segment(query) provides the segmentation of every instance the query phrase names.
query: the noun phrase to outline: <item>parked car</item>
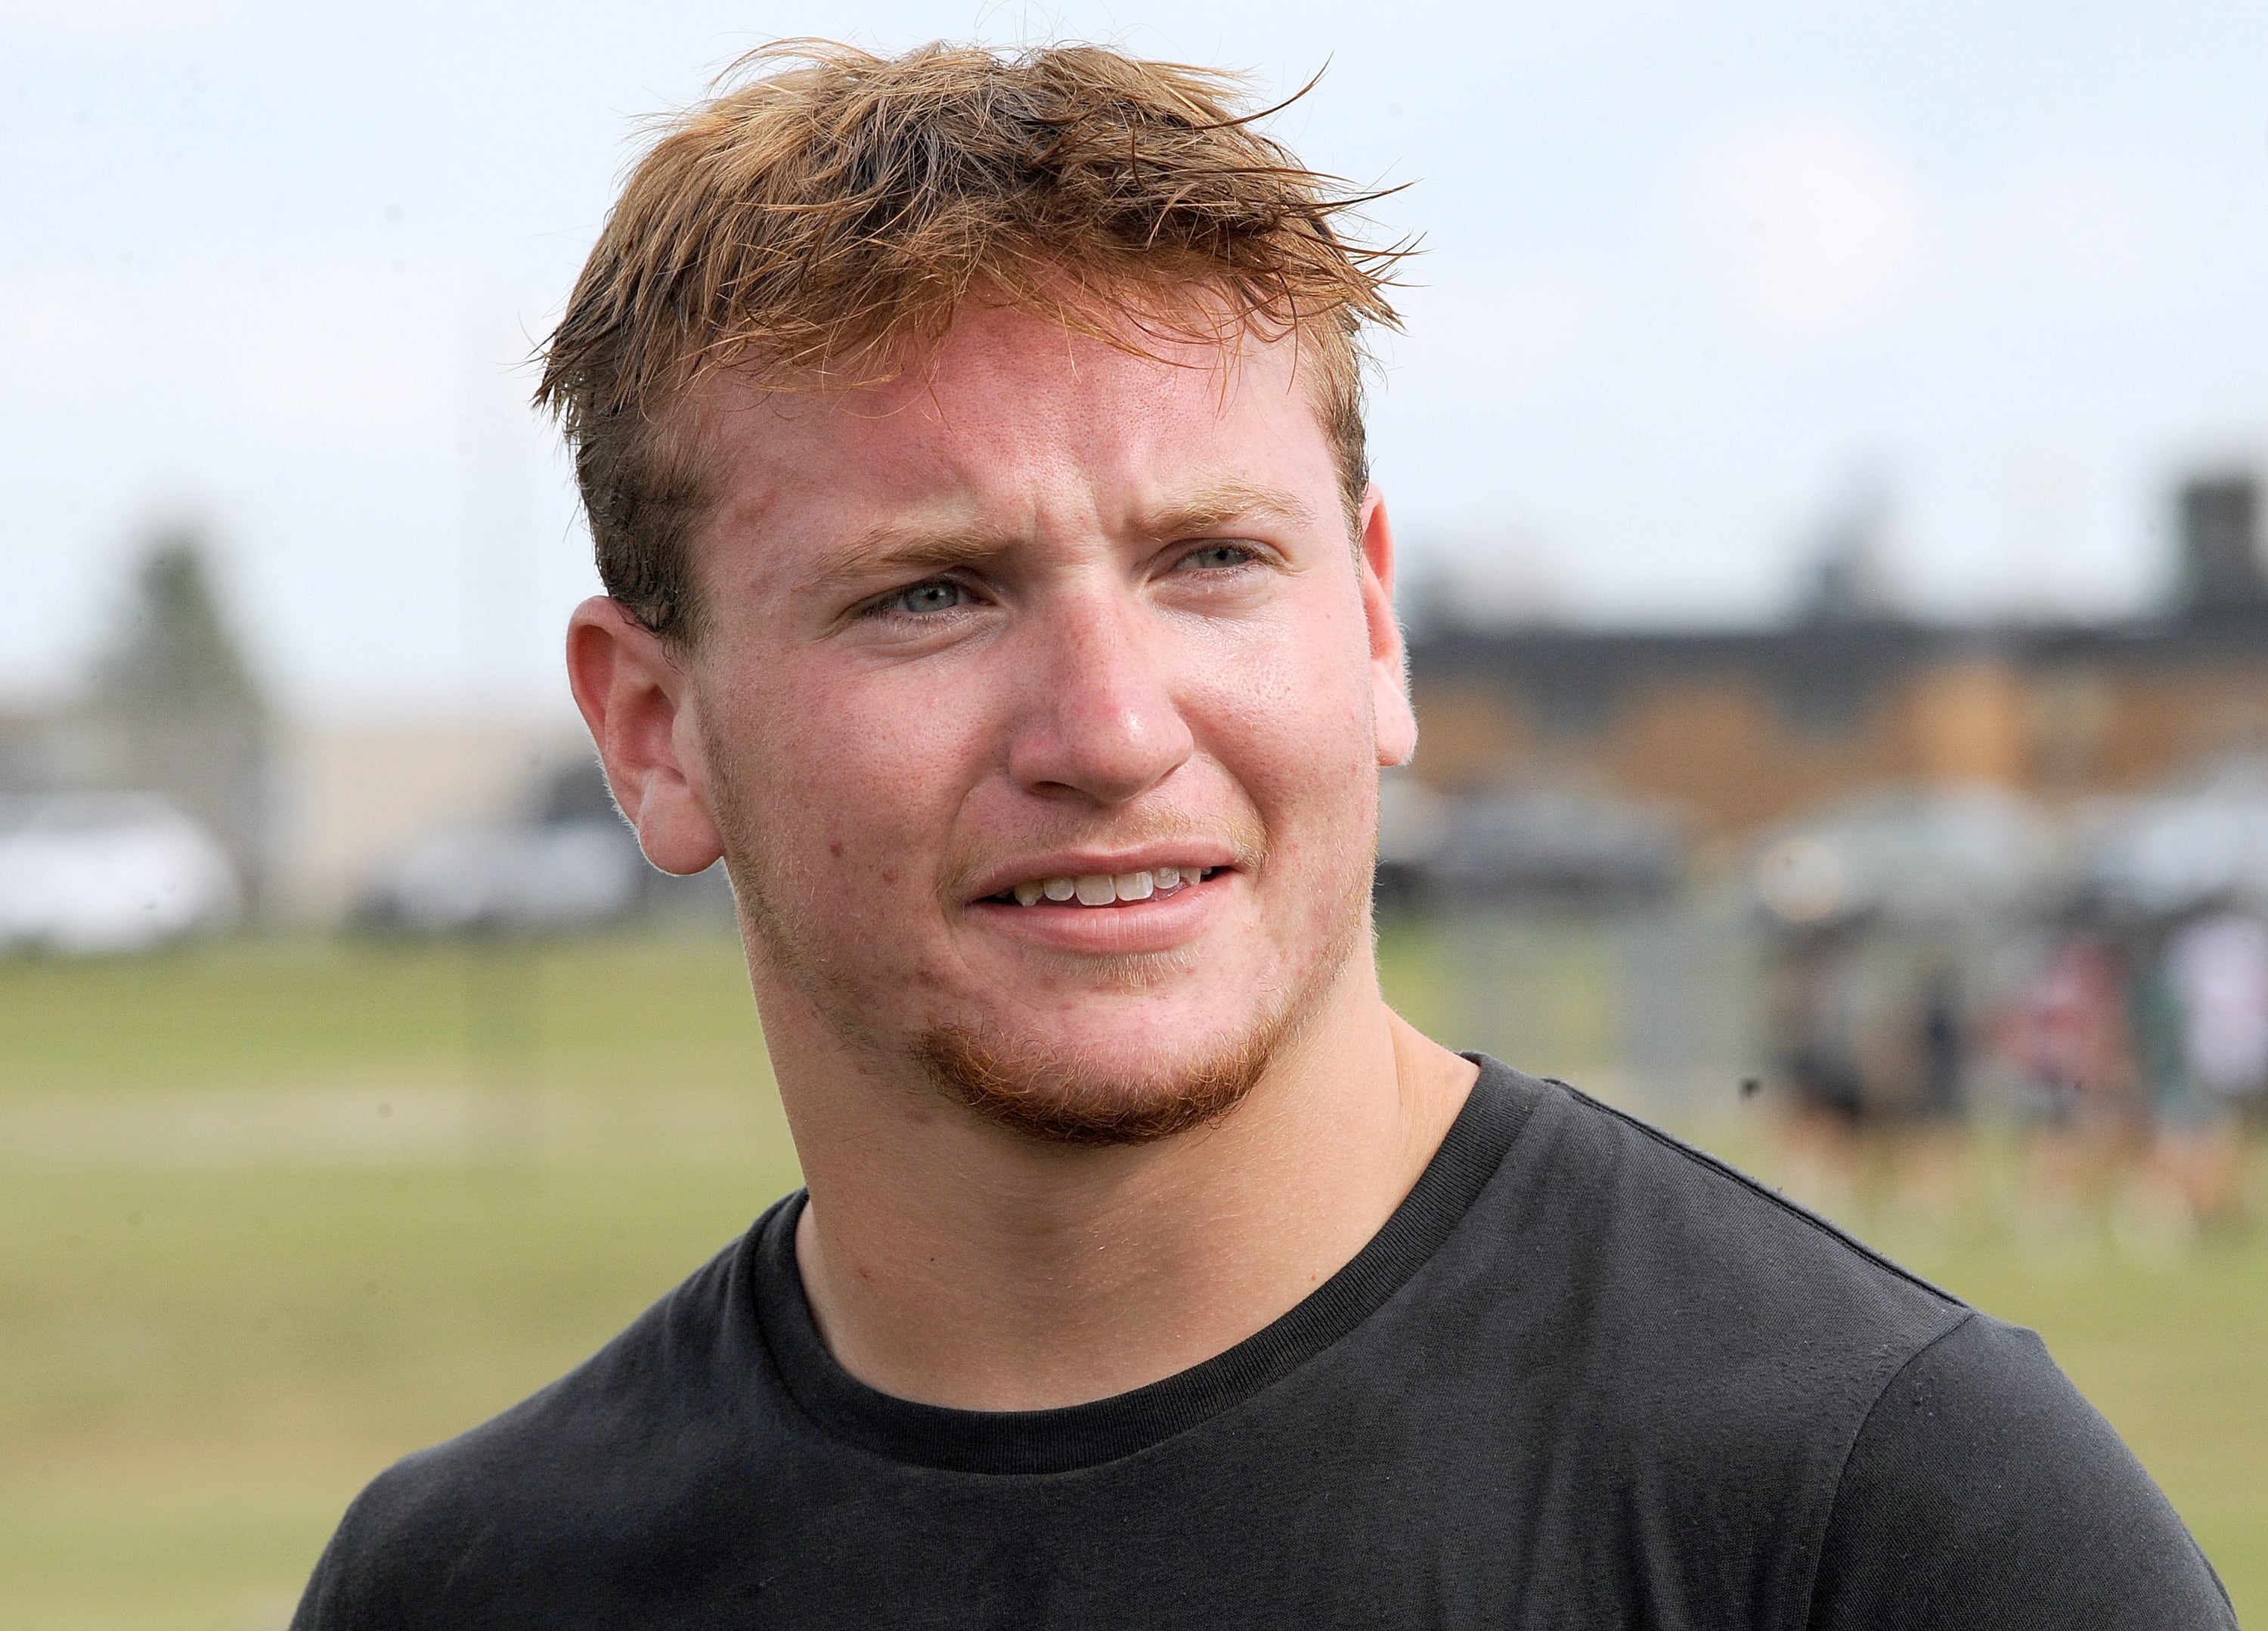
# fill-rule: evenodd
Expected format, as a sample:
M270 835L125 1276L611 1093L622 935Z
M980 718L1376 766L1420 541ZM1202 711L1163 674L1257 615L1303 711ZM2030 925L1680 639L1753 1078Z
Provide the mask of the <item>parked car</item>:
M646 867L635 839L620 817L603 816L461 828L438 833L408 849L386 868L359 903L355 916L365 926L417 934L567 929L591 926L620 919L638 906Z
M2095 832L2085 860L2086 883L2097 897L2117 911L2144 916L2175 916L2228 898L2249 903L2255 910L2268 909L2268 761L2239 757L2213 767L2190 781L2149 795L2111 803L2095 813Z
M1903 790L1868 794L1772 830L1756 846L1750 880L1756 903L1784 926L1820 926L1865 916L1906 925L1943 925L2029 910L2059 887L2059 856L2052 835L2038 814L2021 799L1991 786Z
M1638 900L1673 894L1684 879L1687 860L1686 835L1677 813L1665 807L1560 790L1510 788L1453 801L1443 813L1437 844L1423 867L1435 897L1447 903L1517 897L1593 900Z
M211 834L166 801L151 794L0 795L0 948L35 948L72 955L136 951L192 934L226 929L240 918L243 904L240 885L228 855Z

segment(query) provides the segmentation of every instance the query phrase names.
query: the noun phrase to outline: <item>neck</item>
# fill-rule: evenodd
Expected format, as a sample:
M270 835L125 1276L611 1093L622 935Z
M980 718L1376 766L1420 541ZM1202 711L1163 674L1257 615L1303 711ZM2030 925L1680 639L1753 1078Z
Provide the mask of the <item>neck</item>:
M1419 1036L1383 1004L1366 959L1356 959L1344 985L1276 1059L1246 1100L1221 1123L1152 1145L1094 1149L1033 1143L876 1071L855 1067L792 1021L776 1035L777 1003L766 1003L768 1035L809 1191L795 1246L806 1294L829 1351L861 1382L902 1399L972 1410L1047 1409L1115 1395L1195 1366L1272 1323L1360 1251L1411 1188L1463 1103L1476 1068Z

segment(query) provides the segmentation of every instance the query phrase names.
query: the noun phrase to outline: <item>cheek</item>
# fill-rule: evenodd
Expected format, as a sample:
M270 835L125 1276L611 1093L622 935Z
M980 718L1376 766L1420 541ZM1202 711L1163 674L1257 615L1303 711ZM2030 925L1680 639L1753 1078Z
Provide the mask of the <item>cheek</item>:
M1202 668L1206 676L1193 720L1200 743L1215 755L1256 804L1280 857L1285 845L1329 843L1336 825L1366 820L1375 761L1366 631L1351 590L1266 628L1263 637L1216 653Z
M761 860L767 869L830 875L839 901L906 885L926 887L928 862L969 778L972 757L979 753L967 711L942 706L934 687L919 686L895 674L843 675L820 669L752 688L743 752L758 829L750 840L772 846Z

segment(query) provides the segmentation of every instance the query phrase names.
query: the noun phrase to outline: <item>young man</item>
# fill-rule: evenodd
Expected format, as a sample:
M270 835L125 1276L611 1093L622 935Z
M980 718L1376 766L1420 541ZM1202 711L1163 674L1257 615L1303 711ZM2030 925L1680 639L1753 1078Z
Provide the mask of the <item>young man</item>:
M1332 227L1343 201L1246 123L1217 77L1091 49L873 56L831 47L783 61L676 122L632 177L550 344L542 398L564 416L608 594L574 615L569 671L622 807L663 869L731 868L758 1008L808 1185L569 1377L482 1428L391 1469L353 1505L306 1592L301 1627L2229 1626L2228 1602L2175 1514L2031 1337L1977 1314L1722 1167L1557 1085L1442 1051L1380 999L1368 920L1378 770L1412 750L1386 508L1365 476L1357 346L1392 262Z

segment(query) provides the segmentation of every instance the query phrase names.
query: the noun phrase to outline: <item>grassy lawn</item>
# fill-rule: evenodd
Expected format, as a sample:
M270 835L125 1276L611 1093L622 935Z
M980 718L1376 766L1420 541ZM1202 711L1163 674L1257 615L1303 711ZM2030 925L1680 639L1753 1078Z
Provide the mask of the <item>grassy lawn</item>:
M318 939L252 940L108 961L0 960L0 1092L103 1092L376 1084L451 1087L534 1081L546 1087L633 1092L659 1087L770 1085L738 946L718 934L563 941L549 947L428 945Z
M569 1367L731 1237L795 1178L783 1140L738 1162L653 1168L10 1175L0 1192L0 1625L243 1627L282 1621L331 1524L359 1484L401 1453L479 1421Z
M394 1457L492 1413L574 1362L740 1229L796 1177L733 946L692 937L629 939L475 958L458 949L256 941L108 963L0 963L0 1626L243 1627L281 1625L319 1546L353 1490ZM2250 1615L2268 1623L2268 1244L2256 1229L2145 1262L2120 1251L2100 1219L2079 1218L2049 1252L1982 1201L1934 1217L1889 1213L1862 1229L1919 1270L1994 1312L2034 1326L2168 1488ZM311 1105L350 1118L306 1146L122 1144L119 1160L92 1159L107 1131L194 1126L199 1118L291 1118ZM1393 945L1388 979L1415 1017L1440 1021L1423 947ZM1773 1164L1764 1124L1734 1119L1697 1131L1752 1167ZM401 1141L417 1114L439 1142Z

